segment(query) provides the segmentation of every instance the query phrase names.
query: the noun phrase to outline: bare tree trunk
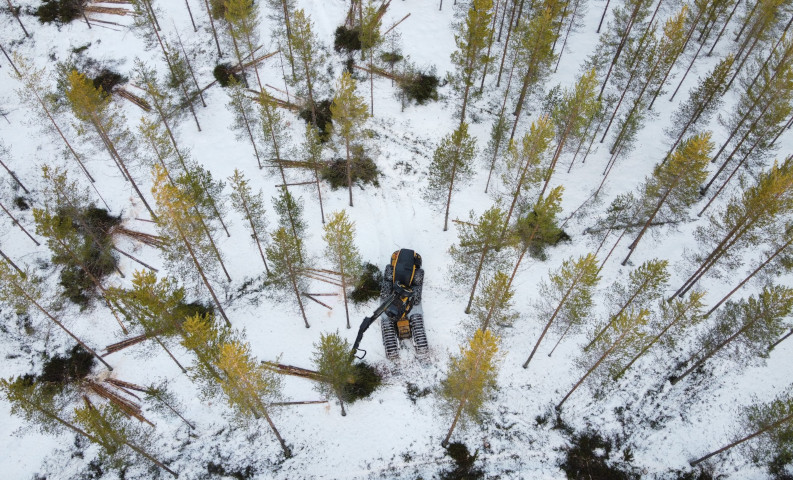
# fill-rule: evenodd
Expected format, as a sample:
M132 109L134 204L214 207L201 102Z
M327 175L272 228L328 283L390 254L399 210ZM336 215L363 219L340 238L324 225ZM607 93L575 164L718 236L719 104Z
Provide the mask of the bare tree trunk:
M28 190L22 183L13 171L9 169L9 167L1 160L0 159L0 163L13 179L22 189L25 193L26 194L31 194Z
M611 0L607 0L604 8L603 13L599 22L599 24L597 28L596 33L600 33L600 30L605 17Z
M220 46L218 37L217 32L215 27L211 9L208 0L204 0L204 1L209 19L211 28L216 45L219 57L222 58L223 54Z
M26 38L30 38L30 35L21 21L19 17L18 10L17 8L13 7L10 0L6 0L10 11L16 19L25 34Z
M9 263L18 273L24 277L27 274L17 266L1 249L0 251L0 256L2 256L5 261Z
M0 202L0 208L11 218L12 222L26 234L36 245L36 246L40 246L40 243L25 229L7 208Z
M791 421L793 418L793 412L785 417L743 438L727 445L705 456L693 461L689 462L692 467L710 458L734 447L742 443L752 439L760 435L776 428L784 423Z
M221 304L206 276L193 250L192 246L181 229L181 227L177 225L177 229L181 238L187 249L199 273L203 282L208 289L221 315L225 321L227 326L231 328L231 324L223 309Z
M188 0L185 0L185 2L190 19L195 32L199 31L198 30L193 16L192 13Z
M460 404L457 409L450 428L446 436L441 444L444 448L448 445L450 438L454 430L461 415L463 409L466 402L467 398L463 398L460 402Z

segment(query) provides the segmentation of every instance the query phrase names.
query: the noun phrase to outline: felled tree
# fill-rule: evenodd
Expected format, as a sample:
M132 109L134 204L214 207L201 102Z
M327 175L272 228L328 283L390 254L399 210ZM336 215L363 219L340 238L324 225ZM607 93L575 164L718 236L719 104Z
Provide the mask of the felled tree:
M441 444L445 447L449 442L451 436L459 421L480 421L482 410L496 386L496 377L498 372L497 355L498 351L497 338L489 331L477 330L466 346L460 348L459 354L451 356L447 375L441 383L439 394L442 404L442 408L452 414L452 423L446 436Z
M75 421L91 434L90 439L102 447L104 455L109 459L123 464L132 461L128 458L129 450L145 458L177 478L177 473L169 468L148 451L152 448L147 446L149 434L143 427L135 424L113 403L96 407L86 400L86 405L80 408L75 409Z
M468 134L468 127L467 123L461 123L451 135L444 137L434 152L432 161L429 168L429 175L428 184L425 194L426 198L433 202L445 201L444 231L448 231L448 220L452 195L456 188L460 189L460 183L464 183L473 174L473 167L472 163L476 152L476 140Z
M454 262L451 268L451 275L455 283L472 283L471 290L465 312L470 313L477 286L483 271L488 272L497 270L505 264L506 251L501 248L507 245L506 240L501 238L501 232L505 223L505 214L499 205L494 205L477 218L472 211L469 215L469 221L460 223L458 230L458 243L451 246L449 252Z
M590 313L594 303L593 298L593 291L600 279L598 275L598 266L596 256L590 253L575 260L571 259L565 260L557 271L550 274L548 282L543 282L540 287L541 306L539 310L543 317L547 315L550 317L522 368L527 368L543 339L552 325L556 325L556 329L562 331L560 339L571 329L582 325Z
M310 328L301 297L306 287L306 281L303 275L305 265L300 256L300 246L293 235L287 232L285 228L281 227L271 234L271 243L266 250L272 266L271 272L274 286L282 290L293 294L305 324L306 328Z
M671 379L671 383L675 384L699 368L711 358L718 354L723 355L738 363L748 363L757 358L765 358L768 354L768 347L791 326L785 319L793 310L793 289L782 286L765 287L757 297L752 296L747 300L736 302L727 302L716 318L715 325L701 336L698 342L697 352L686 362L692 365L681 374Z
M356 282L362 270L362 264L360 254L355 244L355 224L347 217L346 212L342 211L331 213L329 221L324 227L323 239L326 243L325 254L339 272L348 329L351 328L349 316L347 290L348 286Z
M347 415L344 405L346 386L353 382L355 369L350 359L350 351L351 347L348 341L343 338L337 333L321 334L319 342L314 344L312 359L317 372L322 380L315 384L315 389L325 396L336 396L339 401L342 417Z
M344 71L337 87L337 92L330 107L333 120L333 131L343 139L346 152L346 167L347 183L349 194L349 206L353 206L351 169L352 165L351 150L351 145L361 134L363 125L369 116L363 98L355 94L356 83L350 73Z
M262 240L266 234L267 223L261 189L256 195L251 190L248 181L238 169L234 169L234 175L228 178L233 190L230 196L233 207L242 215L251 231L251 236L256 244L268 275L270 274L267 263L261 243Z

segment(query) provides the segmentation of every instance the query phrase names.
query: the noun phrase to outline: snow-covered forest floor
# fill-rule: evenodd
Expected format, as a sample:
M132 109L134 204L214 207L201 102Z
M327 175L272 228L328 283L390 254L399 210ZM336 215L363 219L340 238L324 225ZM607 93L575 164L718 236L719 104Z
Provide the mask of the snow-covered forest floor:
M396 249L413 248L423 256L425 279L422 304L430 348L429 358L420 362L408 347L397 361L386 360L377 323L361 343L368 362L384 375L383 385L368 398L347 405L348 415L342 418L338 402L272 407L273 419L295 455L287 460L264 420L239 423L222 400L208 401L162 350L143 343L105 357L114 371L99 373L143 386L167 381L196 430L142 406L154 424L152 449L182 478L335 478L439 478L453 463L440 444L452 422L429 391L437 389L447 370L449 356L467 342L464 312L471 286L449 279L450 247L458 241L456 222L443 232L443 206L428 203L423 195L435 146L458 125L459 95L443 81L439 101L402 107L392 80L374 78L374 116L365 125L372 135L364 142L379 169L378 186L353 187L355 207L348 207L348 191L323 185L324 213L345 209L356 226L355 242L364 260L382 268ZM482 423L456 430L451 440L466 443L487 478L565 479L560 466L572 432L594 431L614 442L609 459L644 478L676 478L691 470L688 463L740 437L741 407L771 400L791 385L793 339L782 343L764 360L745 367L719 359L674 386L667 381L677 363L688 358L696 329L682 339L671 356L650 352L623 378L598 391L586 384L569 398L559 416L565 427L558 429L554 407L586 370L575 362L587 340L584 332L571 335L549 356L559 332L547 337L528 370L521 367L547 319L536 316L540 282L569 258L596 251L601 238L586 233L617 195L633 191L663 158L671 143L664 133L680 100L734 45L729 34L710 57L699 58L673 103L664 94L638 135L633 151L617 162L598 198L563 226L570 239L546 249L543 258L525 258L513 285L518 319L501 333L499 375ZM260 286L265 274L243 219L226 204L230 236L217 236L232 280L213 279L233 328L243 331L257 359L309 368L319 334L337 331L352 343L360 321L377 307L377 301L351 306L352 329L347 329L341 296L321 297L332 309L307 301L308 329L289 297ZM39 24L31 14L39 0L13 0L31 37L26 38L5 5L0 10L0 45L46 70L48 89L58 89L56 63L70 61L108 68L130 79L125 89L142 96L135 84L134 64L138 59L166 74L160 48L145 45L131 28L131 17L94 13L91 17L111 23ZM100 448L70 434L48 435L11 413L11 405L0 400L0 478L122 478L120 471L97 463ZM200 131L188 113L175 126L177 139L215 179L226 180L238 168L266 198L271 227L277 223L269 200L278 194L279 177L258 167L250 145L233 131L226 90L216 84L204 92L207 107L197 106ZM1 157L31 191L26 198L39 208L43 165L66 167L74 180L88 185L58 138L18 98L19 83L5 57L0 58L0 139L7 149ZM400 49L411 63L442 78L452 70L453 23L468 2L413 0L393 0L382 22L386 28L410 14L397 28ZM106 307L96 300L87 311L59 298L58 271L44 242L38 248L4 215L0 220L0 247L7 256L44 278L48 302L59 306L58 315L87 343L98 349L125 338ZM648 259L669 260L668 297L695 268L689 256L698 249L693 232L708 219L695 217L703 198L683 224L653 229L625 267L620 265L629 240L625 239L603 267L589 330L609 315L608 288ZM26 337L12 306L1 305L0 378L40 373L44 354L62 353L73 347L68 337L33 314L36 336ZM95 188L128 228L156 234L148 213L102 148L77 137L71 113L58 118L96 179ZM194 32L183 1L155 1L163 34L171 39L178 30L202 87L212 82L218 58L203 1L188 0L199 31ZM564 186L561 219L568 218L598 187L610 156L606 144L595 143L596 150L566 173L572 155L564 153L550 186ZM332 98L346 57L333 51L333 31L343 23L350 2L339 0L299 0L329 56L317 98ZM595 32L606 2L591 0L567 43L558 70L545 81L544 88L572 86L599 40ZM472 179L453 195L450 219L468 220L470 210L480 215L508 192L498 182L484 193L489 161L479 154ZM305 245L316 268L333 268L325 258L319 204L311 185L291 189L304 203ZM469 105L470 131L482 153L504 92L489 76L482 97ZM711 459L704 468L725 479L765 479L769 474L737 449ZM757 266L757 252L750 249L743 264L720 277L706 276L700 283L708 309ZM321 399L310 380L289 376L283 378L285 400L304 401ZM125 240L118 246L168 274L157 249ZM282 63L277 55L261 63L262 83L283 89ZM152 175L144 163L131 159L132 171L151 204ZM124 471L124 479L166 477L141 459ZM516 138L542 113L542 95L528 100ZM137 263L120 256L119 267L126 277L110 274L105 285L128 286ZM304 121L284 109L293 150L303 141ZM265 2L257 2L261 11L261 53L274 52ZM5 170L0 171L0 199L8 206L19 193ZM134 104L115 97L134 133L144 112ZM709 124L717 148L729 133L714 116ZM787 130L775 150L781 160L793 145L793 133ZM35 231L32 212L14 207L13 213L28 230ZM744 298L763 289L763 280L753 280L732 299ZM711 208L715 212L740 190L736 181ZM680 1L663 3L658 17L664 20L680 7ZM339 293L336 287L314 280L309 292ZM359 72L358 93L369 102L368 78ZM326 157L344 158L344 144L335 140ZM728 115L738 97L729 91L719 114ZM185 366L192 363L191 353L177 346L174 354ZM211 301L205 291L191 291L190 300ZM790 275L761 279L790 286ZM618 235L611 236L598 256L602 260ZM232 48L226 45L224 61L233 62ZM293 183L311 180L293 172ZM676 66L674 87L684 67ZM603 24L607 29L613 5Z

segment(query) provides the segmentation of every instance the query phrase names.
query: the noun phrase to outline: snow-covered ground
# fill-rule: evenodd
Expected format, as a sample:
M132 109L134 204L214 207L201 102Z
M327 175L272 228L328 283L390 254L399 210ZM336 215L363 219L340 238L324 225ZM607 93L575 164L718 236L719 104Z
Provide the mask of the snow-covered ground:
M185 405L185 415L199 427L192 433L176 421L148 413L155 422L156 453L184 478L207 478L207 463L222 464L228 473L252 466L258 478L433 478L452 464L440 445L451 420L440 415L433 395L410 400L406 385L435 388L445 373L448 356L464 341L461 326L470 286L459 289L445 277L451 260L447 250L457 239L454 223L443 233L443 211L423 200L427 169L437 142L455 128L458 99L448 85L440 89L441 101L402 109L389 79L375 79L375 114L367 126L376 133L370 144L381 172L380 187L354 188L355 207L349 209L346 189L323 191L325 212L345 209L357 226L356 242L365 260L383 266L396 248L412 248L422 254L426 273L423 306L431 353L428 363L418 363L407 350L399 362L386 361L377 325L365 335L366 360L385 373L384 385L369 398L348 406L346 418L335 403L278 407L274 420L296 455L286 461L265 422L235 429L227 417L227 405L201 400L196 388L162 351L136 346L108 357L115 377L145 386L166 379ZM595 250L597 241L583 232L616 195L633 190L663 156L670 143L662 133L678 101L721 56L699 59L674 103L659 98L656 117L647 122L632 153L609 176L601 202L588 217L572 219L564 228L573 239L547 251L547 260L525 259L514 284L519 321L504 333L498 390L483 425L457 431L452 437L479 451L479 462L489 478L564 479L559 465L566 436L536 418L547 414L582 374L573 361L584 342L583 336L567 338L550 358L551 339L545 342L528 370L520 369L544 322L533 315L538 283L567 258ZM601 399L584 387L567 402L561 418L577 431L591 428L610 438L630 434L612 458L622 459L622 449L631 448L633 463L648 478L662 478L733 439L740 408L756 400L767 401L790 384L793 340L774 349L764 366L737 370L715 363L711 377L671 386L666 380L670 362L646 359ZM50 87L55 88L55 63L67 60L76 48L87 46L81 54L131 78L137 57L165 72L159 49L149 48L127 27L131 18L95 14L95 18L120 24L39 25L31 15L21 17L33 37L26 40L14 19L4 8L0 17L0 44L47 69ZM244 330L257 358L310 368L313 346L323 332L338 331L352 342L359 322L377 305L351 306L354 328L347 331L341 297L324 297L333 310L308 302L310 329L305 328L298 312L266 291L224 304L234 328ZM249 144L235 139L225 91L216 84L205 93L207 108L197 108L201 132L188 116L177 126L178 139L215 178L225 179L239 168L270 199L280 181L258 169ZM0 400L0 478L80 478L99 450L92 445L76 458L71 434L56 437L37 433ZM68 165L74 180L84 180L53 135L43 134L39 120L19 101L9 62L0 59L0 138L10 152L3 159L37 197L41 165ZM439 77L451 70L453 2L447 0L440 12L436 0L393 0L382 22L386 27L411 14L400 26L402 52L420 68L436 67ZM77 140L65 114L60 120L96 178L96 189L131 228L151 231L147 212L103 151ZM157 1L163 33L170 37L177 30L191 52L200 84L210 84L217 56L202 1L188 0L200 30L194 33L183 1ZM632 258L633 266L652 258L669 259L673 289L692 271L683 253L694 248L692 233L702 218L674 229L648 237ZM231 236L219 241L233 281L215 283L232 295L244 281L262 275L261 261L239 215L229 214ZM567 155L552 182L565 186L562 218L577 208L599 184L609 156L605 144L566 174ZM559 68L545 86L571 86L598 39L595 32L605 1L593 1L567 46ZM67 305L60 315L91 345L102 346L124 338L107 310L98 305L86 312ZM42 347L7 335L0 340L3 378L37 371ZM349 3L341 0L297 0L313 20L316 33L331 54L334 29L342 23ZM472 181L453 197L451 218L467 219L469 210L481 213L492 205L497 192L483 193L488 169L482 160ZM45 246L36 248L6 217L1 217L1 249L17 262L37 268L50 257ZM312 189L301 190L308 228L306 245L321 269L323 246L319 207ZM502 91L490 86L470 110L479 121L470 126L481 150L488 140L493 105L500 101ZM761 479L767 475L734 451L713 461L715 471L731 479ZM319 399L308 380L285 377L285 396L294 401ZM601 293L632 269L619 266L623 245L602 270ZM738 274L725 279L706 278L707 302L714 303L741 278ZM329 82L320 87L322 98L329 97L342 69L341 57L332 53L328 62ZM275 56L263 64L263 82L283 89L280 64ZM127 244L126 248L155 266L163 264L156 250ZM137 265L122 256L120 267L127 277L112 276L107 283L126 286ZM295 147L302 141L303 121L285 110ZM117 98L134 130L143 112L136 106ZM262 51L273 51L268 21L262 16ZM147 196L152 179L144 167L133 171ZM2 170L2 201L11 203L11 181ZM125 478L149 478L148 465L139 464ZM34 229L31 211L13 210L27 228ZM714 141L718 146L727 134L713 118ZM64 350L66 342L54 329L49 342ZM40 4L34 0L13 0L27 11ZM57 272L50 268L38 271L56 285ZM524 130L537 115L536 107L524 114ZM783 134L780 153L790 150L790 132ZM330 285L314 282L312 292L332 292ZM605 298L601 294L596 315L605 316ZM192 356L177 350L177 359L189 365ZM728 112L736 98L731 93L721 112ZM368 82L360 82L359 91L368 100ZM716 53L733 46L725 39ZM113 471L101 478L118 478Z

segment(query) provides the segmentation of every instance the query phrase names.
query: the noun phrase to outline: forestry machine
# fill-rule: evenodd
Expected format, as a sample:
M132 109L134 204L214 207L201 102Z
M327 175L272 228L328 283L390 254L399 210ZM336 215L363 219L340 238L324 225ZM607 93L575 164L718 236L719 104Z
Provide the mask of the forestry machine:
M424 271L421 267L422 260L419 254L409 249L401 249L392 254L390 264L384 268L380 297L381 304L370 317L366 317L361 325L351 353L353 357L359 349L364 354L357 358L361 359L365 357L366 351L358 348L364 333L375 320L380 316L382 337L387 358L393 360L399 357L399 345L401 341L412 338L417 355L423 358L428 352L428 347L420 304L421 300Z

